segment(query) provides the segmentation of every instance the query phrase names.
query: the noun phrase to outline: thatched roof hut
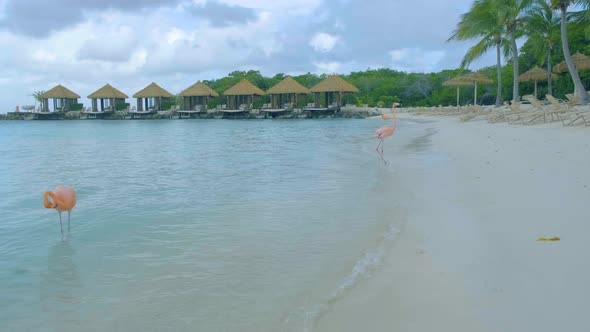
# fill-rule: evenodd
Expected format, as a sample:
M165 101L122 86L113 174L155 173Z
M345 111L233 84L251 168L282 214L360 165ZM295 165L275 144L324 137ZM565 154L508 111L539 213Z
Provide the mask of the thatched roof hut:
M88 96L89 99L124 99L129 98L128 96L119 90L115 88L109 84L106 84L101 88L94 92L89 95Z
M227 110L233 110L238 109L238 105L243 111L250 109L256 97L265 95L265 92L251 83L251 82L246 79L242 79L241 81L236 84L222 93L227 97Z
M61 85L58 85L53 88L47 91L41 95L41 98L46 99L76 99L81 98L79 95L73 92L67 88Z
M320 107L320 94L325 93L325 103L324 107L329 108L338 109L342 104L343 98L345 94L359 92L358 88L348 82L338 75L332 75L309 89L314 95L315 107Z
M143 89L139 91L133 95L133 98L154 98L158 97L165 98L172 98L174 95L162 88L158 85L156 83L152 82L152 83Z
M105 111L105 100L108 102L106 106L106 110L114 111L116 103L124 103L126 98L128 98L128 96L119 90L115 88L108 83L101 88L87 96L92 102L92 112L97 112L99 109L98 104L98 100L100 100L100 111L103 112Z
M174 97L174 95L157 85L157 84L153 82L143 89L134 94L133 97L137 99L137 110L142 113L145 104L145 111L156 111L161 110L162 101L166 101L170 98ZM145 99L144 105L141 100Z
M204 83L200 81L183 90L179 95L183 98L183 110L190 111L204 111L207 107L209 97L217 97L220 95L217 92Z
M81 97L67 88L61 85L57 85L51 89L41 95L42 101L42 110L48 112L49 110L49 99L53 99L54 111L68 111L70 108L70 104L77 103L77 99Z
M256 95L260 96L265 95L264 91L254 85L246 79L242 79L242 80L230 88L223 92L224 95L229 96L239 96Z
M328 92L351 93L355 93L360 91L355 86L348 82L338 75L332 75L320 82L311 88L310 87L310 91L314 93L323 92Z
M267 94L307 94L311 91L296 81L296 80L289 76L288 76L272 87L268 91L267 89Z
M293 106L297 105L298 101L297 95L305 95L310 93L309 89L297 82L296 80L289 76L288 76L266 91L271 97L271 108L274 109L278 108L282 106L283 99L283 95L288 95L287 98L290 98L290 101Z
M203 97L210 96L217 97L220 95L217 92L204 83L200 81L198 81L198 82L187 88L180 93L180 96L185 97Z

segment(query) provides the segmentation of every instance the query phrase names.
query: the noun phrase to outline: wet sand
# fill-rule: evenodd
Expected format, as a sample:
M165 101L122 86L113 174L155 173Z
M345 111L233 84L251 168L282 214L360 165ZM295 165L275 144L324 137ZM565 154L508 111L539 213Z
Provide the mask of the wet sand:
M462 123L455 118L443 117L415 117L401 113L400 118L420 119L425 132L406 147L396 146L395 136L385 144L385 149L414 149L413 158L425 158L421 167L411 167L415 161L394 161L392 166L399 181L399 189L407 191L406 207L409 212L400 233L383 265L375 274L333 305L318 321L313 331L581 331L587 326L587 300L590 295L590 268L586 262L590 255L586 239L590 231L590 129L584 127L564 128L559 124L532 126L512 126L481 121ZM561 237L559 242L537 242L537 237Z

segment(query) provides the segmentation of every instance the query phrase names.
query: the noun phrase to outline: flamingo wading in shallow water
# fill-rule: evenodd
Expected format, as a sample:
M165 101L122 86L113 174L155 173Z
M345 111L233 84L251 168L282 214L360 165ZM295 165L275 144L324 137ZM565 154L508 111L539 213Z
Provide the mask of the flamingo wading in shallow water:
M384 162L383 149L383 143L386 137L392 136L396 129L396 117L395 108L400 105L398 104L400 103L393 103L392 105L393 123L391 127L387 126L384 126L378 129L375 133L375 137L380 140L378 146L377 144L376 150L381 157ZM384 120L387 116L381 116Z
M57 186L53 191L49 191L45 192L43 200L45 208L54 208L58 211L60 222L61 233L63 237L62 212L67 211L68 213L68 233L70 230L70 214L76 203L76 195L74 189L67 186Z

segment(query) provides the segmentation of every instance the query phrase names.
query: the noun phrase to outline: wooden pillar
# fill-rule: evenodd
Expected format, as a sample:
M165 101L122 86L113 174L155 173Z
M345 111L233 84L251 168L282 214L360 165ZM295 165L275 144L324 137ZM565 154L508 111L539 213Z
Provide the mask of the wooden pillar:
M319 92L315 92L317 93L314 93L314 107L320 107L320 100L321 96Z

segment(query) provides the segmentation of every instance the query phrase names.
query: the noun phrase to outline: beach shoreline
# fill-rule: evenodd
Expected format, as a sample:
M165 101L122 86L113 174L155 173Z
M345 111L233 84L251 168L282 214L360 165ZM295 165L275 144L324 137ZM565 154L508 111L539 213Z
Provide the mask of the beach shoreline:
M590 291L585 281L590 277L590 269L581 263L585 256L584 235L589 232L587 203L590 199L590 173L586 172L590 161L589 131L583 127L565 128L556 123L537 126L517 126L479 121L464 123L453 117L422 116L400 113L399 117L423 127L424 135L415 139L422 147L413 149L412 161L392 160L393 175L399 182L399 189L407 191L406 210L410 211L400 233L382 266L371 278L361 283L317 321L314 331L519 331L581 330L585 323L585 300ZM395 137L386 143L385 149L412 149L409 145L397 147ZM536 238L559 236L561 241L552 243L538 242ZM417 160L421 160L421 166L411 168Z

